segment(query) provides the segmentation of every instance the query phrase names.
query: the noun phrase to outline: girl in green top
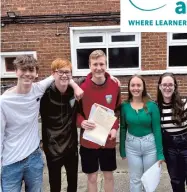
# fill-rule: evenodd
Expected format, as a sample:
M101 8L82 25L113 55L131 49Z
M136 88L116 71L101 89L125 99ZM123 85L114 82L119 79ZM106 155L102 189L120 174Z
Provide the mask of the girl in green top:
M141 178L144 172L148 169L155 163L158 161L158 167L164 159L163 153L160 122L160 117L159 110L156 104L151 100L147 94L145 82L141 76L135 75L130 78L128 85L128 98L127 102L122 103L121 109L120 126L120 153L122 158L128 160L128 163L130 175L130 192L142 192L142 187Z

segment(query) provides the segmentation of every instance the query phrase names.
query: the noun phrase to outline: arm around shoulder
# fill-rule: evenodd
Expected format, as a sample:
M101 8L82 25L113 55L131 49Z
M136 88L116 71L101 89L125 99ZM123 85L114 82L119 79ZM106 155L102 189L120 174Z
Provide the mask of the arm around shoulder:
M46 90L51 84L54 80L54 78L52 75L36 83L43 94Z
M76 100L80 100L83 96L84 92L72 78L69 83L69 85L73 88L74 92L74 97L75 95Z

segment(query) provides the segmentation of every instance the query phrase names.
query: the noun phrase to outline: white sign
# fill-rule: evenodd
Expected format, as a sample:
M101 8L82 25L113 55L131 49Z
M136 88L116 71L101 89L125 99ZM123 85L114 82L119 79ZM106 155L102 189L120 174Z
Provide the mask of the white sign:
M121 28L121 32L187 32L187 1L185 0L120 0L121 12L121 22L120 20Z

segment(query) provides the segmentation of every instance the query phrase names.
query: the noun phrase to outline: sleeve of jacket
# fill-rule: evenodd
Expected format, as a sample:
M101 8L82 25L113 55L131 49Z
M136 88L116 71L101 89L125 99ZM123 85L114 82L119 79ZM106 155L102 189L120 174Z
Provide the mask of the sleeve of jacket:
M46 90L46 91L42 97L40 101L40 113L42 120L45 118L46 118L46 114L47 110L46 109L46 105L47 105L49 101L47 101L47 91L49 90Z
M77 112L78 110L76 125L77 123L77 127L81 128L81 124L84 119L85 121L85 116L83 111L82 100L79 101L78 109Z
M120 155L122 158L126 157L125 146L126 135L127 129L125 117L125 104L123 104L125 103L121 104L121 108L120 119L120 146L119 144L120 150Z
M113 127L113 129L117 129L115 130L119 129L119 121L120 115L121 101L121 91L119 86L118 88L118 93L116 102L116 106L114 111L115 113L115 117L116 115L117 119L114 124Z
M160 120L160 116L159 109L156 103L152 102L151 103L151 110L152 116L151 114L152 120L152 126L153 132L155 139L156 148L157 152L157 160L164 160L163 149L162 140L161 127Z

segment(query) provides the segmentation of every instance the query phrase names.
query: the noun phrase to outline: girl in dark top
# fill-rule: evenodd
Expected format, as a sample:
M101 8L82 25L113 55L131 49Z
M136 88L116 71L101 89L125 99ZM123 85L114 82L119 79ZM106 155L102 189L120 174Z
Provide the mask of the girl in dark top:
M185 181L187 178L187 104L186 100L181 98L178 91L178 85L176 79L172 73L164 73L160 78L158 82L157 95L157 100L160 111L161 117L161 124L163 135L163 141L164 153L167 166L171 181L172 189L173 187L173 192L185 192Z

